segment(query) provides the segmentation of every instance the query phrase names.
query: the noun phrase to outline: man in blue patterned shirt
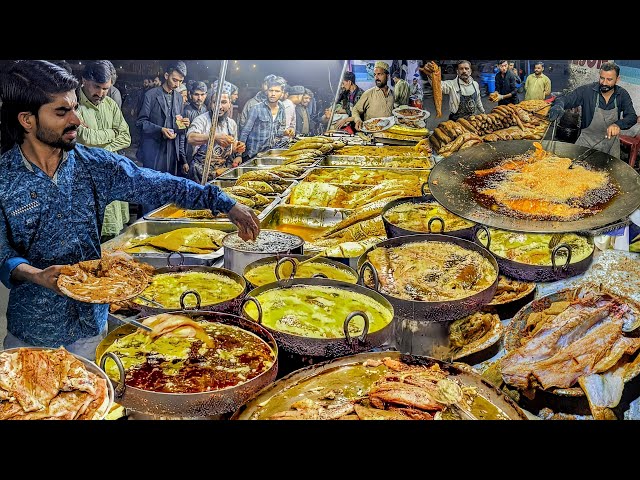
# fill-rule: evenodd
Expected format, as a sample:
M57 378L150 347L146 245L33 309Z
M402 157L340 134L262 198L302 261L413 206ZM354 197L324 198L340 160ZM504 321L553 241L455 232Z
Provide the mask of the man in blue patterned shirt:
M76 79L62 68L46 61L29 60L12 63L0 76L1 117L0 196L0 281L11 290L7 311L8 331L3 348L23 346L57 347L62 345L70 351L90 359L94 359L96 346L106 334L108 305L79 302L63 295L56 283L63 265L101 258L100 235L105 206L114 200L161 205L172 201L184 208L211 209L214 213L226 211L244 239L255 239L259 232L259 221L250 208L237 203L213 185L202 186L190 180L138 167L128 158L103 149L76 145L77 131L81 122L77 114Z
M283 103L279 100L283 97L284 85L280 82L276 80L269 80L267 86L267 98L263 102L259 103L252 108L238 140L246 144L246 149L242 156L246 160L252 158L259 152L266 150L275 145L277 141L285 135L291 137L296 133L293 129L287 129L285 123L285 109Z

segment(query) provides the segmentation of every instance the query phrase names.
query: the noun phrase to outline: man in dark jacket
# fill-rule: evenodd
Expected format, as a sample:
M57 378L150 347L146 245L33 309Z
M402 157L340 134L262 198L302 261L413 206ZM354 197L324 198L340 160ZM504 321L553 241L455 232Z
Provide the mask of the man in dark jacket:
M515 104L519 103L517 92L517 86L518 80L511 70L509 68L509 62L506 60L501 60L498 65L499 70L495 77L495 86L496 88L498 105Z
M599 81L581 86L565 95L557 97L549 112L549 119L553 121L564 115L564 109L574 108L578 106L582 106L581 133L577 140L576 145L591 147L620 159L620 147L619 136L620 130L630 129L637 122L637 116L629 93L623 88L617 85L619 78L620 69L618 65L612 62L607 62L601 65L599 73Z
M145 167L175 175L181 170L186 173L188 169L185 151L185 140L186 128L175 121L182 118L183 100L182 95L175 91L182 83L187 73L186 65L181 60L167 67L163 85L151 89L145 93L144 101L137 118L136 126L141 129L141 136L140 145L136 153L136 157Z

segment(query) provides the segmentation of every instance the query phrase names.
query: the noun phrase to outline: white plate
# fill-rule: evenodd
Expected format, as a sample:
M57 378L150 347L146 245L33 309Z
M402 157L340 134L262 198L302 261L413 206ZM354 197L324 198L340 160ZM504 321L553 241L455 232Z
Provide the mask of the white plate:
M373 118L363 122L361 130L368 133L375 133L386 130L393 126L395 123L395 116L389 117L379 117ZM369 124L375 123L375 121L379 121L375 130L369 130L366 125Z

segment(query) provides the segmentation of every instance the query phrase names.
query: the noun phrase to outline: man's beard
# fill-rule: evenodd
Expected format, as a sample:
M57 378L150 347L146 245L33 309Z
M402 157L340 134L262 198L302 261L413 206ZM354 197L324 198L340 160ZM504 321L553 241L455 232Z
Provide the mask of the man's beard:
M384 83L380 80L375 80L375 83L378 88L382 88L387 85L385 84L387 83Z
M36 138L42 142L54 148L60 148L66 151L74 150L72 149L76 146L77 137L69 141L64 140L62 136L58 136L54 131L44 128L38 122L36 132ZM65 128L62 135L68 132L77 130L77 127L73 126Z

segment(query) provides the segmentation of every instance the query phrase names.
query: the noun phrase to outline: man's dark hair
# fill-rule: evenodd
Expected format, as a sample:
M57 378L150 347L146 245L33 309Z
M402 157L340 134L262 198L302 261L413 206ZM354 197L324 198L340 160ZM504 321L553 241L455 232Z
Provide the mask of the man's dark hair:
M500 65L506 62L508 65L509 61L507 60L499 60L497 64L498 65Z
M72 68L70 64L64 60L56 60L58 61L53 61L51 62L59 66L60 66L65 69L68 73L73 74L73 72Z
M24 140L25 131L18 121L18 113L23 112L30 112L38 118L38 112L41 106L53 101L53 95L76 90L79 84L78 80L63 68L47 61L39 60L23 60L12 63L0 73L0 97L2 101L2 107L0 111L0 153L4 153L16 144L21 145Z
M352 81L350 82L355 83L355 74L354 72L347 71L344 75L343 80L348 81Z
M458 62L456 64L456 70L462 64L468 64L470 68L471 66L471 62L467 60L458 60Z
M284 93L286 83L283 84L278 78L282 78L283 77L279 77L276 79L274 79L267 82L267 89L268 89L275 86L277 87L281 87Z
M207 93L207 86L204 82L200 81L195 81L191 83L190 82L189 89L190 94L193 94L196 90L200 90L204 92L205 93Z
M606 62L604 63L603 63L600 69L604 71L608 71L615 70L617 78L618 77L620 76L620 67L614 62Z
M170 75L173 71L175 71L185 77L187 76L187 69L186 64L182 61L176 61L178 62L171 63L167 66L166 71L166 73Z
M537 65L541 65L544 69L544 62L540 61L535 61L534 64L534 68Z
M114 76L116 73L114 66L109 60L96 60L87 62L82 73L82 78L88 80L101 84L108 82L109 80L114 81Z

